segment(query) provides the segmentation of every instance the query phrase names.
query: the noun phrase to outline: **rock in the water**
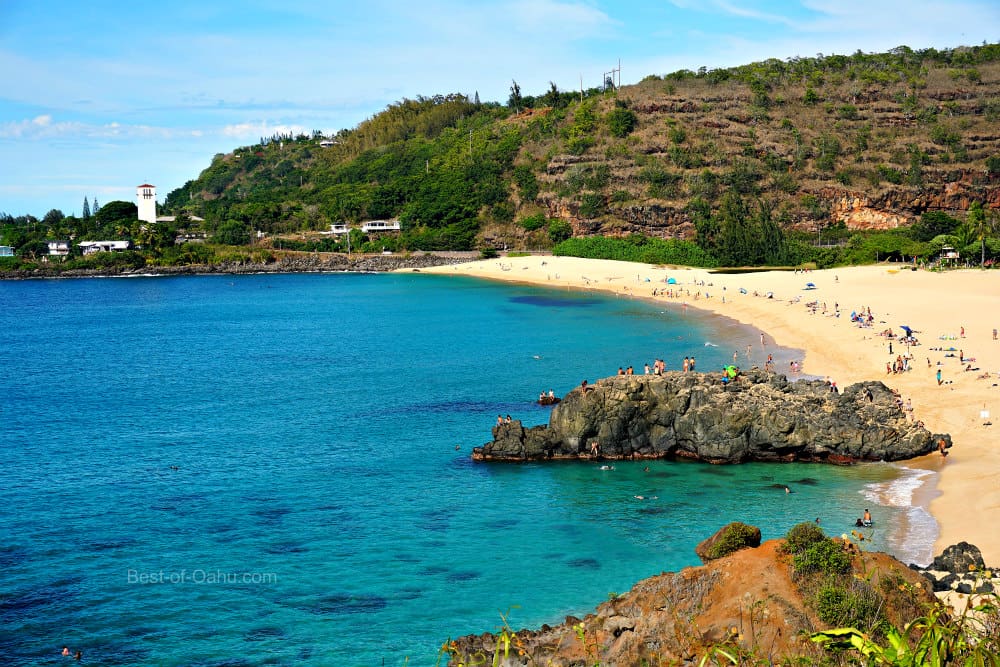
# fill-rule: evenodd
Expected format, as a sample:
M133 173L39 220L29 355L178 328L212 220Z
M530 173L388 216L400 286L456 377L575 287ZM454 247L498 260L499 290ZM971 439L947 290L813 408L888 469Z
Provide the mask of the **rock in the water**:
M587 387L574 389L553 409L548 426L498 425L493 432L494 440L472 451L475 460L614 459L679 457L719 463L796 460L841 463L863 460L902 460L932 452L941 438L950 446L950 435L931 434L921 425L908 420L895 395L882 382L864 382L849 386L839 394L823 381L788 382L784 376L754 370L725 385L722 374L669 372L663 375L612 376Z

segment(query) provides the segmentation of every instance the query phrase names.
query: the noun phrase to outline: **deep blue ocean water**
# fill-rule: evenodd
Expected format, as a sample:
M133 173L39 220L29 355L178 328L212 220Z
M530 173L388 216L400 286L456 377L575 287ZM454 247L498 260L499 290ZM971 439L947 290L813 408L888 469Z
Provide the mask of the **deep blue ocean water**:
M899 524L913 510L874 503L906 506L912 478L893 466L747 465L725 467L679 462L618 463L612 472L587 463L509 465L471 463L470 449L487 441L498 414L543 424L549 411L533 403L542 390L563 394L580 383L661 357L676 371L683 356L696 355L700 371L717 368L750 343L763 361L756 330L635 300L427 275L326 274L25 281L0 283L0 654L4 665L62 664L61 646L83 651L85 661L106 665L433 665L446 638L497 629L503 613L514 628L559 622L568 614L582 614L644 577L698 563L692 547L731 519L760 525L766 539L779 536L795 523L819 517L831 533L845 532L867 504L883 525ZM900 551L903 538L876 532L876 546ZM768 349L785 368L796 351Z

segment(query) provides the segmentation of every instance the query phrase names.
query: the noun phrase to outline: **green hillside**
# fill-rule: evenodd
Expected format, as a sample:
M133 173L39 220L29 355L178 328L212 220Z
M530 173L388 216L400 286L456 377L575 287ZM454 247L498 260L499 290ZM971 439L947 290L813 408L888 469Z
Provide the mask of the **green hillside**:
M941 51L900 47L887 53L773 60L727 69L675 72L616 89L522 95L515 83L505 104L480 102L459 94L401 101L322 146L320 134L269 138L214 158L209 169L166 197L165 212L204 216L209 232L282 234L326 228L333 222L399 218L403 233L371 241L370 247L398 249L545 248L569 237L606 236L693 240L720 262L778 263L802 258L805 241L846 239L857 231L907 228L929 211L947 219L937 231L965 233L958 243L972 244L978 230L960 226L972 201L984 204L987 228L1000 201L1000 43ZM726 248L759 245L747 255ZM772 227L793 245L782 246Z

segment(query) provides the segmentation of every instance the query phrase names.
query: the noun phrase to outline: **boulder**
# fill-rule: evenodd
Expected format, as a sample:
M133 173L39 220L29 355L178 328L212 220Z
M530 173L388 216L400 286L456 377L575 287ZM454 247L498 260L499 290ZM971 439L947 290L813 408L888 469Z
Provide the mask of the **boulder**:
M944 571L960 575L967 573L973 570L984 570L986 566L980 550L975 546L963 541L955 545L947 547L939 556L935 557L929 569Z

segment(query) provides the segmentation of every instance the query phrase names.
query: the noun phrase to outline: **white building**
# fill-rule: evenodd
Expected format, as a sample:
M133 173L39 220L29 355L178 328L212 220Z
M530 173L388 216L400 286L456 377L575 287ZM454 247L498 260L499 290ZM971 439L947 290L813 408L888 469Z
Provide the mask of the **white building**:
M348 234L350 231L349 225L345 222L331 223L329 232L326 232L327 234L340 235Z
M13 246L0 245L0 257L14 257Z
M138 212L138 219L151 224L156 224L156 193L154 185L146 184L138 185L136 193Z
M373 220L362 224L361 229L364 233L396 231L400 231L400 225L399 221L391 220Z
M55 241L50 241L47 243L48 247L48 256L67 256L70 251L70 241L62 240Z
M78 244L82 250L84 255L87 255L99 252L122 252L128 250L131 246L131 242L127 240L115 241L85 241Z

